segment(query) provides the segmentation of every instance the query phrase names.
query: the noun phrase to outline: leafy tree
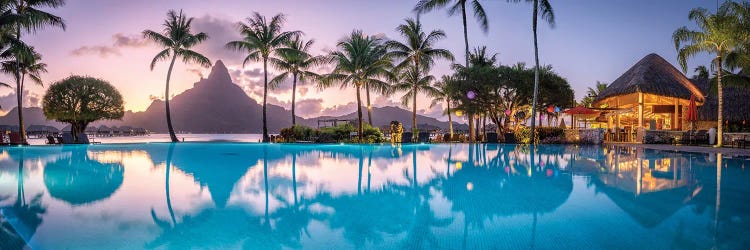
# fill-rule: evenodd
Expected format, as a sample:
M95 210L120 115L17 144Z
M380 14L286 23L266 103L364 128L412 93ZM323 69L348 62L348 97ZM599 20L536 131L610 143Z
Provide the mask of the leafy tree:
M258 12L254 12L252 16L246 19L246 23L238 23L239 31L242 36L242 40L234 41L227 43L226 47L233 50L247 52L248 54L243 62L243 67L251 61L263 61L264 79L263 110L262 118L263 124L263 142L269 142L270 138L268 134L267 121L267 97L269 85L268 74L267 68L269 59L277 50L289 42L293 37L301 35L301 31L283 31L283 26L286 19L283 14L278 14L274 16L269 20Z
M191 33L191 26L193 19L185 16L182 11L178 13L171 9L167 14L167 18L163 25L164 27L163 34L150 30L144 30L142 33L145 38L154 42L164 48L151 60L150 69L153 70L157 62L165 60L172 56L167 74L165 86L165 104L167 124L170 136L172 142L179 142L173 128L169 103L169 86L171 75L175 61L178 57L182 58L184 63L196 63L204 67L211 67L211 61L201 54L190 49L195 46L208 39L208 35L202 32L195 34Z
M121 119L124 114L123 99L119 91L106 81L97 78L78 76L71 76L62 80L52 84L47 91L43 98L43 110L47 119L54 120L70 124L72 133L77 141L77 134L84 132L89 123L104 119Z
M35 32L47 26L61 27L64 30L66 26L64 20L60 17L42 10L40 8L58 8L65 4L65 0L7 0L5 1L0 1L0 30L3 34L0 43L12 42L18 47L22 47L23 43L22 36L23 32ZM22 97L23 99L22 76L21 78L22 61L29 60L35 56L29 49L13 49L10 57L5 57L14 59L17 65L16 70L14 74L16 85L17 108L19 120L19 131L21 136L22 144L27 144L25 128L22 110L23 106Z
M693 31L686 26L677 29L673 34L673 38L675 47L678 51L678 60L683 71L687 71L687 59L696 55L705 52L716 55L712 62L717 68L718 106L718 121L717 146L722 146L723 142L723 94L722 77L724 60L728 54L739 46L741 42L738 38L740 32L736 28L739 21L736 15L732 15L729 11L728 5L724 4L715 14L710 13L706 8L696 8L690 11L689 16L689 20L694 21L698 29Z
M535 68L534 87L532 105L531 134L531 142L535 141L534 139L536 131L535 128L535 123L536 109L538 102L540 66L539 60L537 30L538 19L541 11L541 18L549 23L553 28L555 23L555 16L549 0L508 0L512 2L518 2L523 1L528 2L532 2L533 10L532 28L533 32L535 59Z
M277 69L284 71L270 81L270 86L273 88L291 75L293 79L292 92L292 105L291 109L292 117L292 126L296 125L295 105L297 80L303 81L310 80L319 81L320 75L310 70L325 63L325 58L322 56L312 56L309 51L315 40L303 41L299 35L289 40L285 48L279 48L276 52L278 58L269 58L272 65Z
M382 79L392 79L393 77L390 70L393 66L391 60L386 57L386 50L382 43L381 39L369 36L365 36L360 30L354 30L349 36L337 44L338 50L331 52L329 60L335 64L333 71L325 76L319 87L326 88L338 83L340 88L353 87L356 89L358 120L358 141L362 141L363 131L362 105L360 92L363 87L377 87L380 91L385 92L390 85Z

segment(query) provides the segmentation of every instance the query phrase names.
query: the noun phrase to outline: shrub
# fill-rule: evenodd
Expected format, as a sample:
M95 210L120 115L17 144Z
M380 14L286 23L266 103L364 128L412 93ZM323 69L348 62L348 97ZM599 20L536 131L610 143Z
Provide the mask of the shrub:
M306 126L300 125L296 125L289 128L285 128L281 129L280 134L284 141L289 142L293 142L303 140L307 140L315 134L315 131L311 128Z
M557 144L565 142L565 137L563 128L547 127L540 127L536 129L536 134L535 141L538 145L540 143L545 144ZM531 129L528 127L521 127L515 131L514 134L516 138L516 142L520 144L530 144L530 133Z

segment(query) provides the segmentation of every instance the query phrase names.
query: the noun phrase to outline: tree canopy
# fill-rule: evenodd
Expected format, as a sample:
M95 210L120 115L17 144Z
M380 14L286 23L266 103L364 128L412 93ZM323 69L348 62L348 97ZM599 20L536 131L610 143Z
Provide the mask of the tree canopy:
M71 76L60 81L53 83L49 88L43 98L43 110L46 118L70 124L73 134L83 133L89 123L103 119L121 119L124 114L123 98L117 89L107 82L103 80L91 77L77 76Z

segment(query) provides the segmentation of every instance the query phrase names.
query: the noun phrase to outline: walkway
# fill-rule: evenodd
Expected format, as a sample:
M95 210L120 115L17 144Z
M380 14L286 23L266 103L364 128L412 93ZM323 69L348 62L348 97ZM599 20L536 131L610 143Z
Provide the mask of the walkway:
M735 157L739 156L744 157L750 157L750 148L743 149L739 148L732 148L728 147L718 148L707 146L689 146L679 145L679 146L667 144L648 144L628 143L608 142L603 145L625 146L668 151L677 151L697 153L704 153L709 154L722 153L726 157Z

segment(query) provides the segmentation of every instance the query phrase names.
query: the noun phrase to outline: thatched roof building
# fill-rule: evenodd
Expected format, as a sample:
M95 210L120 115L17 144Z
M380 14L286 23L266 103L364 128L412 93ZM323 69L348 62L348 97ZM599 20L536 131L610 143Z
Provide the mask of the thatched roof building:
M614 81L603 91L595 98L594 103L602 103L613 97L619 97L638 93L651 94L666 97L675 97L681 99L690 99L691 95L696 95L698 103L703 101L703 92L681 72L660 56L652 53L644 57L622 75Z

